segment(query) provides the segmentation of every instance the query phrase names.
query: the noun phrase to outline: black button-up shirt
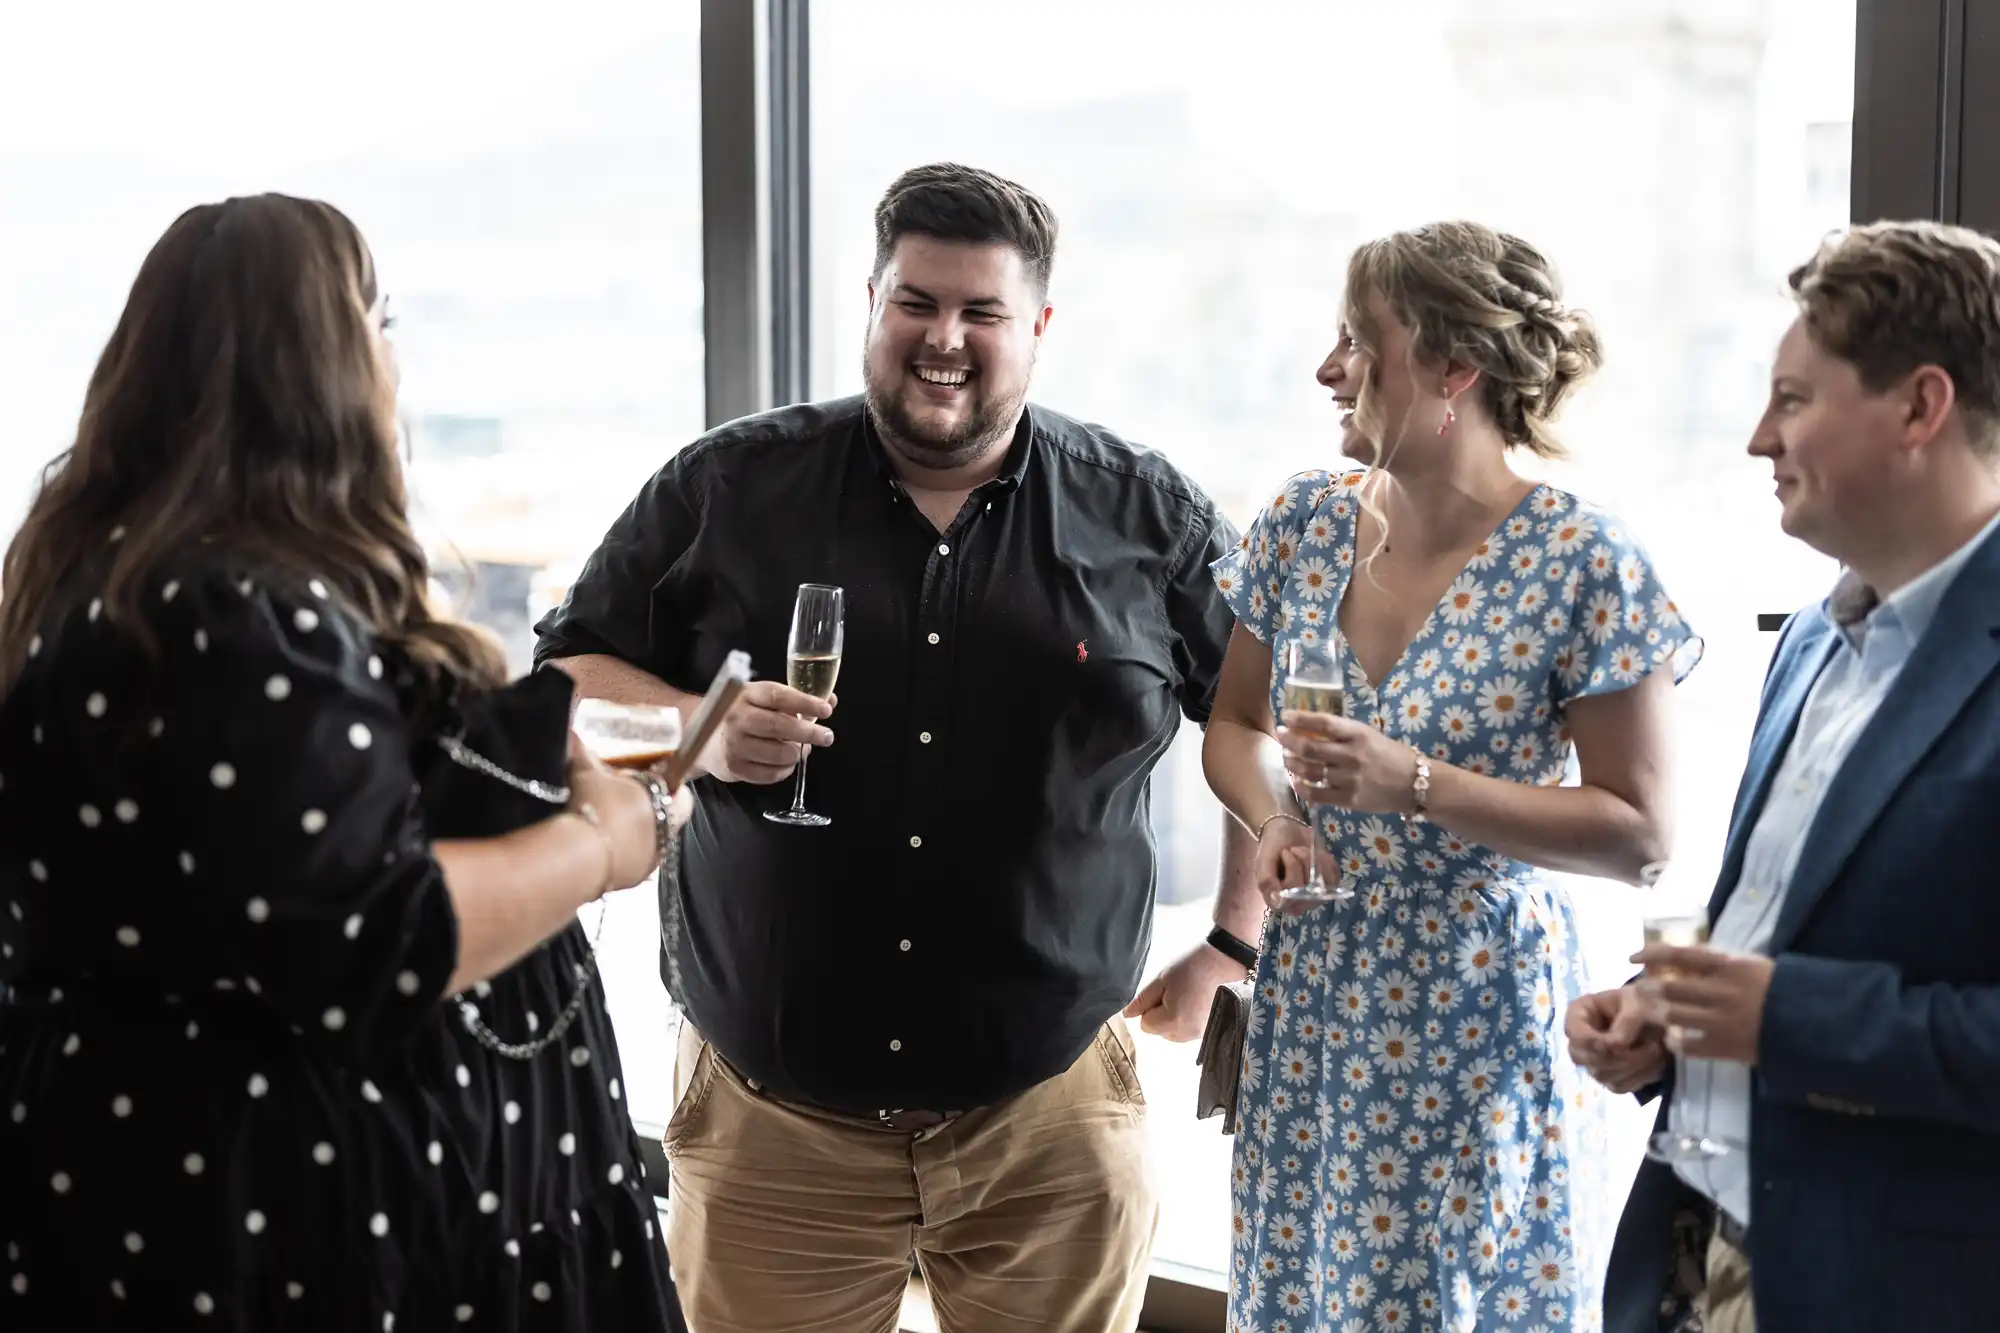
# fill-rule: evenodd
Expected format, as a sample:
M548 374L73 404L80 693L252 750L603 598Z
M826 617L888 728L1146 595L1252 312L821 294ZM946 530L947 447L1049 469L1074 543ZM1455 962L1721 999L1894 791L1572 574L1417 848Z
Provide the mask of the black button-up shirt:
M775 411L722 426L669 461L613 525L562 605L541 623L537 658L613 654L684 690L703 691L728 650L747 649L758 676L784 679L789 621L798 584L830 582L846 589L845 643L831 745L812 754L806 804L833 821L825 828L781 827L760 816L789 802L792 787L702 782L682 856L678 971L689 1016L731 1064L779 1094L865 1115L887 1108L963 1111L1023 1090L1066 1069L1136 989L1150 940L1155 861L1148 820L1149 774L1187 716L1205 722L1233 621L1206 568L1238 539L1204 494L1161 456L1037 406L1028 410L999 477L975 489L950 528L940 534L899 486L859 398Z

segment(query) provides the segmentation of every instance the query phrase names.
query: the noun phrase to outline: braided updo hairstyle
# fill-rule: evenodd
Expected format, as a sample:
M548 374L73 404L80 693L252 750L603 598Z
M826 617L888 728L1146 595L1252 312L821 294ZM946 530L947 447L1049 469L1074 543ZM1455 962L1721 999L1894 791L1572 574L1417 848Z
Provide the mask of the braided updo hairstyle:
M1445 220L1363 243L1349 259L1345 321L1370 344L1381 345L1366 307L1378 295L1411 334L1412 356L1431 364L1453 361L1481 371L1478 393L1506 443L1545 458L1562 457L1564 450L1550 428L1565 397L1601 365L1602 351L1594 322L1586 312L1564 305L1557 273L1538 250L1518 237L1472 222ZM1372 417L1365 387L1358 411L1368 435L1379 441L1389 437Z

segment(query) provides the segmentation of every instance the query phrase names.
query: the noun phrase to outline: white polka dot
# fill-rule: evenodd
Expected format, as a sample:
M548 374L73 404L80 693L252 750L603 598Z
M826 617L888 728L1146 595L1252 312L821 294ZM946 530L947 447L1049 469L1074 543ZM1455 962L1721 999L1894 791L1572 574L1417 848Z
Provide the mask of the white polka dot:
M17 900L9 900L9 913L16 922L20 922L24 920L24 912Z
M197 652L206 653L209 645L209 637L204 629L197 629L193 636L193 644Z
M218 789L226 790L233 787L237 776L233 766L225 762L215 764L211 769L209 775L212 785Z
M530 1010L525 1015L526 1027L531 1034L537 1032L539 1028L539 1017L534 1011Z
M199 1176L205 1171L205 1161L200 1153L189 1153L183 1159L183 1171L190 1176Z
M253 1098L263 1098L269 1090L269 1083L266 1077L258 1073L250 1077L247 1084L248 1093Z
M614 1250L610 1257L610 1266L615 1270L622 1267L622 1251Z
M135 1255L141 1253L144 1248L143 1238L137 1233L126 1233L123 1239L125 1249L130 1253Z
M620 1099L621 1095L621 1085L619 1080L615 1077L609 1080L608 1089L610 1097L614 1100Z
M644 1224L644 1235L649 1242L654 1239L654 1228L652 1220L649 1217Z
M128 948L136 947L140 942L140 933L134 928L130 926L121 926L116 933L116 938L121 945Z
M241 580L236 584L240 595L247 598L251 596L254 590L254 584L250 579L246 578Z
M196 1311L202 1315L207 1315L212 1313L215 1307L212 1297L204 1292L198 1292L194 1298L193 1304Z
M214 984L214 989L219 992L232 992L237 988L235 980L227 978L217 978Z
M66 1172L56 1171L51 1178L51 1188L58 1194L66 1194L70 1191L72 1184L71 1178Z
M18 1273L12 1276L10 1284L11 1290L17 1295L25 1295L29 1288L29 1283L25 1274Z
M114 805L114 815L121 823L130 824L136 821L140 813L139 808L135 802L129 799L121 799Z
M122 541L127 534L127 529L122 525L116 525L110 531L107 538L108 542L114 544Z
M378 1238L384 1237L388 1234L390 1223L385 1214L378 1212L371 1216L369 1223L369 1229L372 1235Z
M359 913L348 916L343 926L343 933L349 941L357 939L363 928L363 918Z
M462 1064L457 1066L455 1073L455 1078L461 1088L469 1088L471 1084L471 1075L469 1069Z
M254 995L261 994L261 986L258 980L254 977L245 977L243 984L245 989L250 993Z
M193 1040L197 1038L199 1034L198 1024L194 1021L190 1021L185 1030L185 1035L188 1040Z
M421 984L421 979L414 971L404 970L398 974L396 985L399 992L407 997L414 997L419 991Z
M626 1173L622 1164L614 1162L610 1167L607 1173L608 1182L613 1185L619 1185L624 1179Z
M441 1165L444 1157L442 1146L438 1141L431 1141L428 1146L426 1154L428 1161L434 1166Z
M179 590L180 586L177 581L170 580L163 587L161 592L162 600L166 602L173 601Z
M566 1132L560 1136L558 1143L559 1152L563 1155L570 1156L574 1154L576 1149L576 1138L572 1132Z
M43 728L40 724L36 724L33 729L32 734L33 743L37 746L42 745L44 740Z
M285 1289L288 1299L296 1301L302 1298L304 1293L303 1285L297 1282L288 1282Z
M15 1124L23 1123L27 1115L27 1109L25 1104L16 1102L10 1110L10 1117Z
M309 835L316 835L324 830L327 824L327 816L323 811L316 809L309 809L302 815L300 823L303 831Z
M94 719L103 717L107 711L108 705L105 695L99 692L93 692L87 698L85 704L85 710L88 716Z
M591 1058L591 1053L587 1047L576 1047L569 1054L570 1063L575 1067L580 1068L588 1064Z
M66 1040L62 1048L62 1053L66 1056L74 1056L80 1048L80 1035L72 1033Z
M350 726L348 733L348 738L352 747L358 750L365 750L371 747L373 739L372 733L366 725L361 723L355 723Z
M253 1209L246 1214L245 1221L245 1228L249 1233L254 1235L263 1233L266 1228L267 1220L265 1216L261 1211Z
M111 1105L114 1116L121 1119L128 1118L132 1114L133 1104L131 1098L123 1093L114 1097Z
M507 1124L512 1125L518 1123L521 1117L521 1109L517 1101L509 1100L503 1108L503 1116Z
M379 656L371 655L368 661L367 669L371 679L380 680L383 675L383 665Z
M178 858L180 869L184 875L193 875L195 868L195 860L191 853L182 850Z
M122 1301L128 1298L122 1280L113 1279L110 1284L110 1290L115 1299Z
M318 1165L325 1166L332 1164L336 1157L335 1149L330 1143L322 1141L316 1144L312 1150L312 1158Z
M296 628L302 633L311 633L319 626L319 615L309 608L300 608L294 613L293 622Z
M268 901L260 897L253 897L246 904L246 915L251 922L261 924L268 920L270 913Z
M292 685L288 678L281 674L270 676L265 685L264 691L267 698L274 702L281 702L288 698L292 691Z
M492 988L489 982L481 981L475 984L474 990L476 995L480 998L488 998L492 993Z
M336 1032L342 1030L346 1023L346 1016L342 1008L335 1006L327 1009L322 1016L322 1023L328 1031Z
M384 1333L391 1333L394 1327L395 1321L395 1316L393 1312L384 1312L382 1326Z
M463 1323L469 1322L473 1319L475 1314L474 1307L468 1304L460 1304L455 1307L454 1315L456 1322Z
M328 590L322 581L316 578L309 581L308 587L315 596L323 600L328 597Z
M518 1258L521 1252L518 1240L510 1239L504 1243L504 1251L511 1257Z
M547 1282L538 1281L531 1286L531 1294L537 1302L546 1303L552 1298L552 1289Z
M101 825L101 812L93 805L85 804L78 810L78 817L84 827L93 829Z
M32 658L38 656L41 650L43 641L40 635L36 635L30 638L28 649L28 656Z
M148 725L148 733L151 738L158 739L164 732L164 719L156 717Z
M364 1079L360 1086L361 1094L365 1100L373 1104L381 1104L383 1096L377 1087L369 1080Z
M30 860L28 869L31 877L38 882L46 882L48 878L48 872L45 864L38 860Z
M491 1191L484 1191L478 1197L477 1203L480 1213L490 1215L498 1211L499 1204L498 1195Z
M93 598L89 604L87 612L87 617L90 622L94 623L100 618L103 608L102 598Z

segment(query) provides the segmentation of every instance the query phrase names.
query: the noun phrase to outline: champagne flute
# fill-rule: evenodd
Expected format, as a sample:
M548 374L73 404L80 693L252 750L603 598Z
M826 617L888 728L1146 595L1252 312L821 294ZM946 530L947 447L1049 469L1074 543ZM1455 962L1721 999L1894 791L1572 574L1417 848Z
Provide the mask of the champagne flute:
M798 588L788 644L787 675L790 687L823 700L833 694L840 666L844 640L844 595L841 587L803 583ZM804 800L809 744L801 744L791 806L784 811L767 811L764 817L774 823L817 828L831 823L830 817L806 810Z
M1641 871L1641 886L1647 896L1642 921L1643 942L1648 946L1697 947L1708 943L1710 928L1705 896L1683 877L1668 880L1669 862L1647 864ZM1647 1143L1646 1156L1668 1165L1701 1163L1735 1153L1740 1146L1730 1139L1669 1129L1652 1134ZM1657 975L1671 979L1672 970L1662 967Z
M1287 646L1285 661L1286 671L1281 693L1283 710L1345 716L1344 664L1337 637L1314 645L1295 640ZM1306 814L1311 836L1308 879L1304 884L1282 888L1278 895L1283 901L1321 904L1351 898L1355 891L1347 886L1328 887L1320 870L1321 835L1319 807L1307 803Z

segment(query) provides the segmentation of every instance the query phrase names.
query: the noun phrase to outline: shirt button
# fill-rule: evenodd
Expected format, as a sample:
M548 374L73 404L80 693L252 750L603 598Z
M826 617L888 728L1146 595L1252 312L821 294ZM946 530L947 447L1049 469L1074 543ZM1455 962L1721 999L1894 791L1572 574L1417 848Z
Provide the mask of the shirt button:
M922 844L922 840L920 836L913 835L909 839L909 845L913 848L920 848Z
M941 543L938 548L939 555L950 555L950 545Z
M1802 777L1795 782L1795 791L1801 795L1809 794L1813 789L1813 782L1810 778Z
M899 1052L902 1048L902 1044L899 1039L892 1039L889 1043L889 1049L893 1052Z
M931 743L932 737L931 733L927 731L922 731L919 737L920 743L927 744Z
M899 942L899 949L903 952L909 952L912 947L912 942L908 939L904 939Z
M927 635L928 644L935 645L940 642L940 637L937 633L933 632Z
M1760 901L1761 897L1761 891L1753 887L1746 889L1744 894L1746 901L1753 903Z

